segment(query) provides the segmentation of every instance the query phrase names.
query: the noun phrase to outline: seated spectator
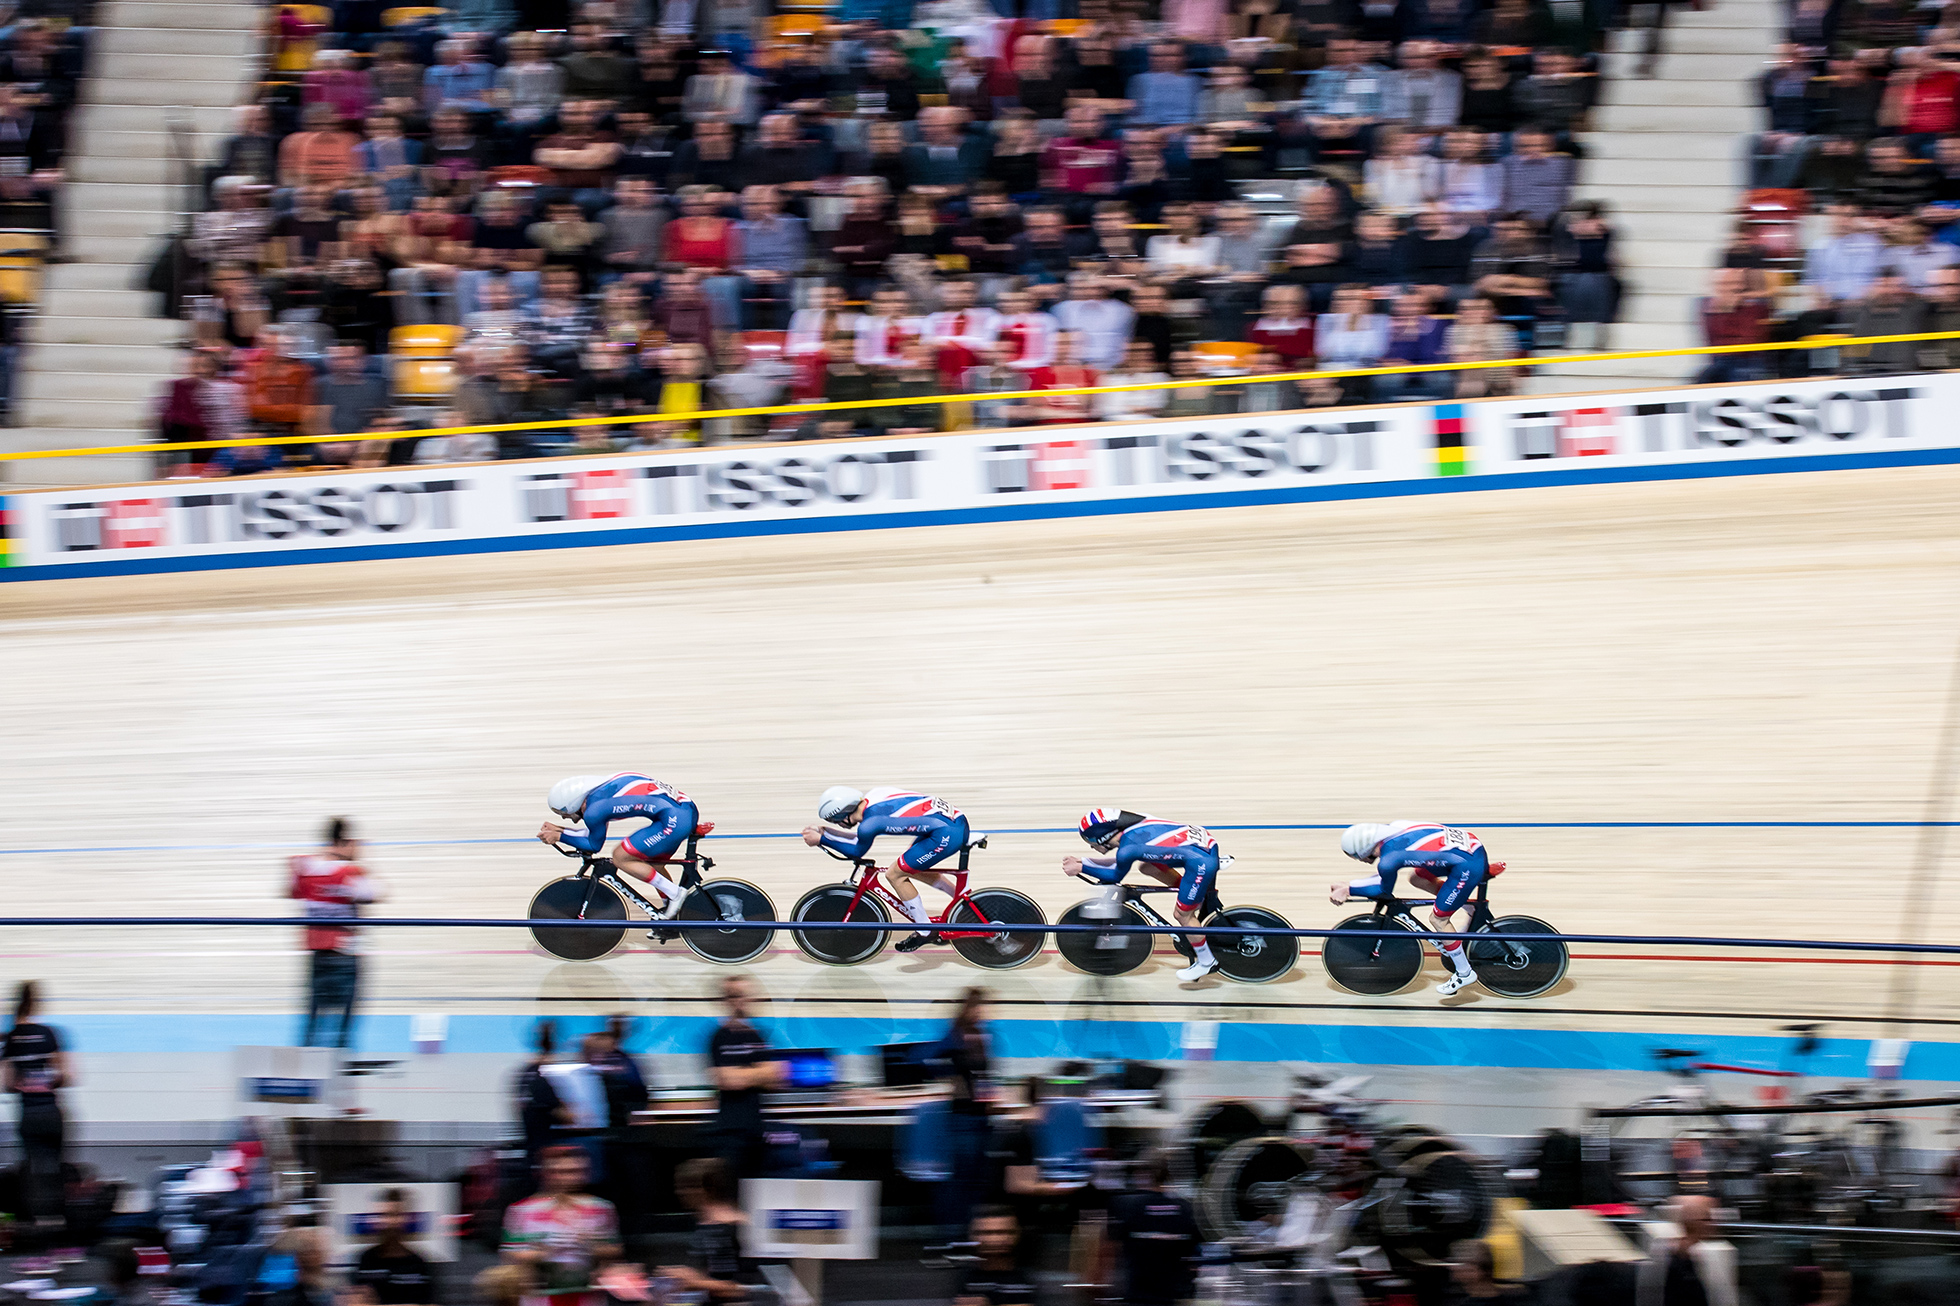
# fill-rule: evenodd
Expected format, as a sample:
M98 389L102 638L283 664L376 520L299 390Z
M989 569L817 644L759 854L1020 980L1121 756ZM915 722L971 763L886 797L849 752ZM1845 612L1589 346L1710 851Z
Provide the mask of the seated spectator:
M1408 230L1402 235L1399 262L1408 283L1438 300L1453 301L1467 289L1477 240L1457 216L1442 206L1432 206L1413 216Z
M886 215L887 193L882 183L861 179L850 186L851 209L845 220L834 232L830 252L844 270L848 298L864 299L883 275L886 263L896 248L896 235Z
M1264 120L1268 105L1251 84L1247 69L1230 61L1212 66L1210 73L1210 85L1199 94L1194 121L1232 136L1235 140L1248 134L1263 134L1267 126Z
M386 106L392 101L406 101L419 106L423 87L424 67L410 56L409 47L401 41L385 41L376 49L374 62L368 71L375 103Z
M1354 267L1342 258L1342 246L1332 243L1290 245L1286 250L1282 266L1273 278L1273 283L1300 288L1307 296L1305 306L1314 313L1324 311L1329 304L1335 287L1354 279Z
M596 274L600 248L607 229L599 223L588 221L577 204L567 201L548 204L543 221L532 223L527 229L527 237L543 252L548 262L573 270L582 280Z
M1518 333L1512 326L1497 320L1494 303L1481 296L1471 296L1458 303L1456 320L1445 331L1443 342L1444 360L1453 363L1502 360L1518 357L1521 351ZM1456 397L1467 398L1509 394L1516 383L1515 369L1483 368L1455 372L1454 391Z
M830 340L840 337L855 339L857 313L847 310L842 288L827 282L818 285L812 294L808 307L796 310L791 317L787 334L785 353L790 355L807 354L822 355Z
M1305 113L1294 130L1317 161L1337 152L1366 154L1371 150L1372 133L1385 112L1388 70L1366 61L1366 45L1353 39L1328 40L1326 65L1309 75L1304 94Z
M1768 339L1768 309L1762 297L1749 293L1746 273L1738 269L1719 269L1713 274L1711 293L1699 301L1696 309L1706 344L1719 346L1761 343ZM1714 356L1695 378L1696 385L1759 379L1763 366L1760 354L1733 353ZM1904 284L1892 279L1902 289Z
M570 99L618 102L626 97L635 79L635 64L611 49L603 27L597 22L579 22L571 27L571 51L558 61L565 96Z
M212 193L218 207L195 216L189 252L208 265L226 263L244 266L256 265L263 256L263 247L272 230L275 216L265 204L266 190L247 176L223 176L213 183Z
M1390 315L1382 361L1383 366L1402 364L1424 366L1447 361L1444 344L1447 323L1431 314L1429 301L1419 293L1397 296ZM1447 399L1454 391L1456 376L1446 371L1372 377L1375 394L1386 400Z
M1534 55L1534 72L1517 87L1516 102L1525 118L1555 135L1560 142L1568 142L1592 106L1596 91L1596 79L1584 69L1579 57L1572 51L1559 47L1538 50Z
M241 379L245 390L249 420L255 428L282 435L297 434L314 402L314 373L310 366L293 355L298 343L292 333L275 325L262 328L254 349L242 353Z
M1523 214L1542 227L1565 207L1575 178L1575 167L1571 156L1553 153L1554 140L1549 132L1534 127L1516 133L1511 154L1501 164L1503 179L1501 207L1509 211Z
M1461 127L1481 133L1506 134L1513 130L1521 120L1516 98L1516 86L1508 68L1502 60L1486 52L1474 50L1462 63L1463 85L1458 123Z
M573 193L572 197L587 213L596 213L611 199L606 190L623 149L615 138L598 126L604 102L568 99L560 106L557 132L545 138L532 153L532 163L552 170L554 186Z
M537 33L526 32L513 35L508 42L509 60L496 74L494 94L506 120L513 126L525 130L535 129L553 119L565 94L565 81L561 66L545 57L547 46L545 39Z
M1960 249L1949 243L1932 239L1925 224L1914 217L1901 217L1890 224L1890 243L1881 260L1881 271L1899 275L1917 295L1930 287L1933 272L1960 262Z
M1188 343L1190 331L1180 329L1169 313L1168 291L1162 286L1151 284L1138 284L1132 292L1130 301L1134 316L1131 322L1131 341L1149 346L1156 371L1167 371L1171 357L1180 343Z
M1552 268L1550 255L1531 218L1522 214L1506 214L1496 221L1492 235L1477 247L1470 269L1476 293L1492 302L1498 314L1505 318L1534 318L1549 300Z
M1162 415L1167 419L1174 419L1210 416L1225 411L1220 405L1227 397L1222 393L1226 387L1177 383L1199 381L1202 377L1198 356L1188 349L1180 349L1173 354L1169 378L1174 382Z
M1161 283L1173 288L1173 295L1184 298L1196 293L1196 282L1222 271L1219 237L1201 234L1199 215L1190 204L1175 203L1164 206L1161 215L1167 233L1150 237L1145 246L1145 257L1154 275Z
M1486 157L1487 143L1484 134L1477 129L1459 129L1445 134L1443 145L1443 159L1439 182L1441 203L1445 209L1469 224L1479 224L1499 209L1503 199L1504 177L1501 168Z
M1535 47L1547 44L1551 37L1551 17L1549 9L1534 4L1532 0L1496 0L1495 6L1482 12L1473 23L1473 31L1479 44L1486 46Z
M1349 284L1335 290L1330 311L1320 316L1315 327L1314 342L1319 368L1326 370L1362 369L1377 366L1386 355L1389 325L1387 317L1373 311L1369 288L1359 284ZM1360 384L1343 387L1358 396L1364 396L1368 388L1364 378Z
M1360 214L1356 221L1356 237L1348 252L1348 262L1354 270L1356 280L1372 288L1398 288L1406 279L1401 257L1404 250L1394 218L1386 213L1372 210Z
M1079 271L1069 275L1069 295L1057 303L1051 311L1061 331L1073 336L1072 347L1076 356L1068 361L1093 369L1105 370L1119 366L1126 355L1135 314L1129 304L1110 298L1108 281L1101 275L1091 271Z
M365 120L365 139L354 149L358 170L380 184L387 198L387 207L394 212L407 212L421 188L421 165L423 161L423 144L404 137L400 120L394 114L378 113Z
M1080 336L1074 331L1063 329L1056 334L1053 360L1046 366L1030 370L1026 375L1028 388L1046 391L1094 387L1100 384L1097 370L1080 361L1078 347ZM1021 415L1037 424L1061 424L1086 422L1094 419L1093 402L1098 396L1079 394L1052 394L1023 404Z
M906 337L900 348L897 365L878 372L873 379L873 397L878 399L921 398L938 394L938 383L929 348L922 339L915 335ZM875 408L869 415L873 426L882 434L926 434L941 430L941 405L926 403Z
M1314 365L1315 321L1306 313L1305 292L1298 286L1277 284L1267 288L1263 297L1263 315L1253 323L1246 339L1277 358L1284 370L1303 370Z
M488 113L494 111L491 102L495 89L495 69L475 58L475 42L467 39L452 38L437 45L437 63L428 69L424 78L423 103L425 111L431 113L443 108L455 108L468 113Z
M1040 198L1042 145L1032 115L1025 110L1008 110L995 124L991 150L982 166L985 178L996 185L1005 196L1018 202L1031 203Z
M724 340L721 350L721 369L708 380L714 408L736 409L774 406L784 402L788 385L795 375L795 367L766 352L749 350L732 336ZM762 414L742 417L716 419L710 423L709 435L713 437L758 436L766 433L770 419Z
M742 193L743 220L737 224L740 251L739 264L742 321L745 326L762 329L781 329L787 319L794 278L804 270L810 256L807 224L800 218L782 213L782 197L774 186L752 185Z
M683 117L694 124L715 123L739 126L753 124L760 118L761 100L755 77L736 69L727 51L709 50L702 53L698 73L688 79L680 110Z
M321 49L314 55L312 70L305 74L302 87L302 100L305 105L321 105L331 110L336 120L357 122L366 116L374 98L368 74L357 67L351 50Z
M591 310L578 295L578 274L568 266L556 265L545 268L541 276L539 294L527 308L521 333L537 366L560 378L574 379L578 372L578 360L594 333L596 325Z
M492 156L491 143L471 130L469 115L456 107L437 110L431 117L431 133L426 143L427 175L423 188L460 183L471 184L489 165Z
M1149 126L1187 126L1197 119L1200 82L1184 68L1184 48L1177 41L1157 41L1149 49L1149 70L1130 78L1125 97L1132 103L1131 120L1134 124Z
M1097 415L1105 421L1130 421L1154 419L1162 415L1170 397L1164 388L1103 393L1095 396ZM1128 347L1122 369L1104 375L1101 383L1106 386L1164 386L1171 378L1158 368L1155 357L1147 344L1137 340Z
M355 151L359 141L354 135L341 129L334 111L327 105L312 105L302 113L302 129L287 136L279 146L278 165L280 184L286 187L339 185L356 171ZM6 103L6 93L0 89L0 107Z
M772 113L762 119L755 141L742 155L741 175L746 185L766 185L775 187L779 195L798 199L816 190L827 173L828 150L815 141L801 138L795 114Z
M1881 270L1863 304L1853 313L1847 329L1855 337L1915 334L1926 331L1927 306L1902 275L1889 269ZM1862 346L1849 354L1846 370L1857 375L1889 375L1913 371L1917 361L1917 347L1910 342ZM1719 285L1702 312L1706 322L1710 314L1731 302L1725 287ZM1757 301L1757 327L1759 332L1767 310ZM1749 361L1748 368L1759 368L1754 355L1735 356ZM1731 310L1738 315L1746 313L1746 301ZM1766 334L1756 334L1753 339L1766 339ZM1716 342L1710 329L1710 344Z
M1081 213L1092 200L1115 195L1120 179L1122 152L1117 143L1103 135L1101 114L1093 108L1078 105L1067 110L1067 132L1048 143L1042 157L1042 185L1045 191L1066 195Z
M1230 387L1229 401L1235 413L1254 414L1287 411L1301 407L1301 396L1295 381L1274 378L1297 369L1287 364L1278 354L1268 350L1261 350L1252 360L1249 379L1243 385ZM1335 384L1332 391L1338 396L1340 388Z
M666 448L699 444L702 438L701 419L697 416L705 407L704 377L707 353L704 343L676 340L655 353L655 369L645 391L645 409L658 418L637 429Z
M962 375L960 389L969 394L979 395L1018 392L1028 388L1026 374L1012 365L1017 347L1015 343L997 341L983 348L983 363L970 368ZM998 400L981 400L973 404L975 424L982 429L1004 428L1017 424L1022 408L1020 401Z
M507 278L513 294L521 303L536 295L537 275L544 262L544 251L531 240L519 201L507 191L494 191L485 195L480 205L480 219L473 224L465 269L455 276L456 313L463 321L476 309L480 286L494 273Z
M923 336L924 322L911 314L905 293L897 288L887 287L874 292L868 312L858 318L856 323L854 357L858 364L873 370L899 367L904 359L905 345Z
M651 324L664 333L669 343L695 346L693 357L699 363L716 343L718 333L726 324L717 320L712 303L704 291L702 274L700 268L688 267L672 274L668 279L662 296L653 306L650 313Z
M1936 183L1925 166L1909 155L1902 142L1887 139L1872 142L1867 151L1868 166L1856 185L1856 198L1861 207L1876 216L1889 218L1915 212L1931 200Z
M871 49L862 74L857 78L856 99L860 113L878 113L892 121L900 123L911 122L918 117L921 103L918 79L899 50L884 45Z
M1283 246L1306 244L1343 244L1353 236L1352 220L1344 209L1341 193L1330 184L1303 186L1297 198L1299 218L1281 240Z
M966 111L948 106L923 109L919 115L920 141L906 147L904 154L905 177L910 193L939 203L962 196L985 167L985 148L982 142L966 135Z
M1758 96L1766 117L1764 130L1749 139L1745 184L1752 188L1788 188L1797 186L1815 146L1813 138L1821 133L1822 97L1814 92L1811 68L1801 46L1786 43L1778 47L1776 58L1757 78Z
M1442 162L1424 151L1425 138L1393 127L1384 127L1377 135L1377 152L1363 167L1368 196L1375 208L1390 214L1413 213L1442 197Z
M270 113L262 103L240 106L234 113L237 130L225 140L214 168L216 175L222 178L237 177L262 186L269 186L281 181L279 162L279 139L270 131Z
M1434 40L1407 40L1399 47L1396 70L1390 75L1383 115L1401 124L1405 133L1425 141L1457 124L1462 101L1462 76L1442 64L1446 48Z
M1050 364L1053 358L1054 339L1058 329L1055 318L1049 313L1036 310L1031 295L1025 291L1008 291L999 297L998 303L1001 316L997 326L996 341L1009 346L1008 364L1025 372Z
M249 421L244 387L222 376L222 362L217 351L207 348L191 350L186 357L186 375L170 383L161 396L157 414L157 435L164 444L240 438ZM168 459L172 464L184 460L180 453Z
M1803 284L1827 303L1851 304L1863 299L1879 271L1886 251L1883 239L1874 229L1876 225L1856 204L1839 202L1829 205L1827 237L1807 250L1802 278Z
M636 284L645 284L652 280L659 266L667 217L655 204L655 186L650 179L640 176L622 176L616 184L616 202L600 216L599 225L603 230L595 249L606 276L622 276Z
M738 192L747 174L747 168L737 149L735 128L725 122L703 122L696 127L692 137L674 150L668 179L680 191L692 186L704 186L719 192Z

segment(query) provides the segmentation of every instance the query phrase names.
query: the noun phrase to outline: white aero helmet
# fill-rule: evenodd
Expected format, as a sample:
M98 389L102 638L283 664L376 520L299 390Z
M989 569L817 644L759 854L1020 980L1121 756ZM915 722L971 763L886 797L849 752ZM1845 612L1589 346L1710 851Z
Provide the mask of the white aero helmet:
M1392 825L1381 823L1361 823L1349 826L1343 832L1341 838L1341 851L1349 857L1364 861L1374 860L1380 844L1390 831Z
M840 823L850 816L864 799L862 791L846 786L838 785L827 788L820 796L818 808L819 819L825 822Z
M548 794L548 806L553 812L570 820L578 820L588 794L609 778L603 775L581 775L564 779L553 785Z

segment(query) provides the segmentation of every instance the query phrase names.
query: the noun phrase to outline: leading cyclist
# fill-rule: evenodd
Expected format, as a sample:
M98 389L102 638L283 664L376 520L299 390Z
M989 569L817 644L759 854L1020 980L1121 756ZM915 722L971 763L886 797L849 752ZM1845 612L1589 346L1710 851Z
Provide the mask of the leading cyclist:
M549 845L563 844L587 853L597 853L603 846L610 821L644 817L650 824L620 840L611 858L619 870L650 885L664 901L660 919L671 920L680 913L687 893L655 865L681 847L696 829L699 817L697 805L678 789L639 773L622 773L611 776L585 775L563 779L551 788L547 802L552 811L569 822L585 824L582 834L547 821L537 837Z
M1341 849L1347 856L1376 866L1376 874L1367 879L1331 885L1330 900L1338 906L1353 897L1375 900L1392 896L1397 870L1408 868L1413 882L1419 889L1435 892L1431 923L1436 932L1456 932L1453 916L1475 888L1487 878L1490 868L1487 851L1477 834L1432 822L1398 821L1389 824L1367 823L1351 825L1341 835ZM1454 973L1436 991L1448 997L1478 981L1461 942L1439 943L1438 947Z
M818 814L821 822L855 831L854 836L818 826L805 827L801 835L808 846L825 846L851 858L864 858L879 835L911 835L914 842L885 870L885 878L908 918L923 927L895 946L897 952L908 953L940 940L914 881L925 883L951 896L959 893L961 875L929 871L964 847L969 835L968 819L957 809L939 799L911 791L886 787L863 791L842 785L829 787L820 796Z
M1100 806L1087 812L1078 824L1081 838L1104 856L1063 858L1063 874L1114 886L1122 881L1131 869L1141 863L1144 872L1162 884L1178 886L1176 918L1181 925L1194 926L1215 887L1218 872L1234 859L1221 855L1216 840L1205 828ZM1205 936L1187 935L1194 957L1192 965L1175 972L1180 983L1198 982L1219 968Z

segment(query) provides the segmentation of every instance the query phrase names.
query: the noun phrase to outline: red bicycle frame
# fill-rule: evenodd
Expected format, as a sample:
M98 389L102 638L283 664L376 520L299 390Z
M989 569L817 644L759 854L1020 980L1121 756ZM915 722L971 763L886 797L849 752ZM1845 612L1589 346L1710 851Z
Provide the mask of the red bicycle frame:
M850 858L826 848L835 857L852 862L855 868L854 894L843 916L846 921L852 919L863 897L868 891L886 905L898 920L910 923L899 900L880 879L882 869L869 859ZM965 903L982 924L992 924L968 890L968 857L971 847L985 847L984 838L961 849L958 867L954 871L936 873L953 875L956 881L956 889L943 910L928 918L935 927L942 927L958 906ZM989 938L992 932L984 929L941 929L937 931L947 940Z

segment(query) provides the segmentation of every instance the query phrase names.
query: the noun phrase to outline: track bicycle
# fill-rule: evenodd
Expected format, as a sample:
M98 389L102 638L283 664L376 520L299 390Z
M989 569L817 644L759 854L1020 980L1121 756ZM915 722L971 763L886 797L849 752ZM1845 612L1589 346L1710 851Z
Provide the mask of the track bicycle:
M1220 935L1207 939L1223 974L1242 983L1267 983L1284 977L1296 964L1300 947L1296 936L1281 934ZM1154 934L1063 932L1055 936L1064 959L1081 971L1098 976L1122 975L1138 968L1148 959L1156 943ZM1117 890L1075 904L1061 915L1058 924L1114 924L1172 929L1178 927L1151 908L1144 895L1177 892L1173 885L1105 885L1080 875L1088 883ZM1293 928L1285 918L1267 908L1251 905L1223 908L1215 890L1211 890L1200 912L1200 927L1284 931ZM1172 944L1188 963L1194 955L1186 935L1172 934Z
M817 887L802 896L789 918L803 927L791 930L798 947L813 959L832 965L856 965L870 960L884 948L891 934L922 928L906 916L898 898L881 879L881 869L873 859L851 857L823 845L824 853L854 866L851 880ZM1033 900L1015 890L998 887L967 889L970 853L987 846L986 835L969 835L958 856L955 892L943 910L928 919L939 939L950 943L969 962L987 969L1006 970L1028 963L1041 952L1046 931L1004 932L986 928L995 924L1046 926L1045 914ZM823 929L821 925L846 922L887 923L895 919L901 923L892 931Z
M1487 900L1490 880L1502 872L1495 866L1471 897L1469 928L1461 934L1472 967L1483 986L1504 997L1525 998L1541 995L1562 980L1570 959L1565 943L1555 939L1514 939L1507 935L1554 935L1558 931L1540 919L1519 915L1494 917ZM1347 918L1335 926L1335 931L1383 931L1375 937L1331 935L1324 942L1322 958L1329 976L1340 986L1358 994L1383 995L1395 993L1410 985L1422 968L1424 940L1398 937L1393 931L1430 932L1412 916L1412 909L1435 904L1435 898L1378 900L1370 913Z
M629 901L651 919L650 937L663 945L679 934L694 953L706 960L724 964L743 964L762 954L774 939L772 929L666 929L660 912L608 858L553 844L562 855L582 861L578 871L544 885L533 899L528 916L535 921L562 920L621 921L621 928L531 926L531 932L541 948L565 960L583 961L601 958L616 948L626 933ZM713 822L702 822L689 837L684 856L655 859L654 865L681 867L677 881L686 895L678 919L686 921L775 921L774 904L759 887L733 878L704 879L703 872L713 869L714 861L698 851L698 841L714 829Z

